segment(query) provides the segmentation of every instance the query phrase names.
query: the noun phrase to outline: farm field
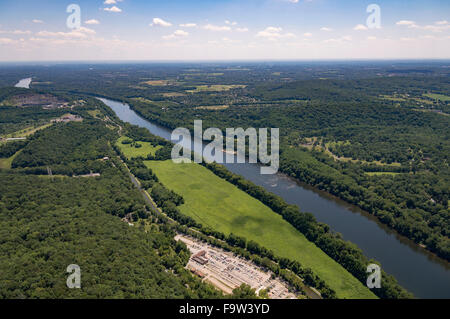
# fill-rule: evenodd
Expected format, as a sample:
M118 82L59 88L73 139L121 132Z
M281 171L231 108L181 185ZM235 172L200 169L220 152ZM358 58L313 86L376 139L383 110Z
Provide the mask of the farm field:
M11 169L11 165L14 159L21 151L19 151L15 153L15 154L8 158L0 158L0 169Z
M23 137L27 137L32 135L38 131L49 127L52 125L51 123L36 127L34 126L28 127L18 131L6 135L6 138L12 138Z
M151 144L152 143L146 142L140 142L142 141L136 142L142 146L143 147L137 148L133 145L135 144L122 144L122 141L130 139L124 136L119 139L118 140L116 144L120 149L125 156L129 159L140 157L144 157L145 158L150 154L155 155L156 151L160 149L161 145L156 147Z
M439 100L445 102L450 101L450 97L442 94L427 93L422 95L432 99Z
M375 298L375 296L354 277L317 247L306 239L303 235L269 208L233 185L215 175L207 169L197 164L176 164L170 161L145 161L146 165L151 168L165 186L183 196L186 203L180 207L181 212L193 218L201 223L226 234L232 233L257 242L263 246L274 251L276 255L297 260L303 265L311 268L336 291L338 298Z
M386 175L395 176L400 174L401 173L391 172L365 172L366 175L371 176L377 176Z
M247 85L199 85L201 86L196 86L196 89L194 90L187 90L188 93L209 92L217 92L228 91L232 89L243 88L247 87L245 86Z

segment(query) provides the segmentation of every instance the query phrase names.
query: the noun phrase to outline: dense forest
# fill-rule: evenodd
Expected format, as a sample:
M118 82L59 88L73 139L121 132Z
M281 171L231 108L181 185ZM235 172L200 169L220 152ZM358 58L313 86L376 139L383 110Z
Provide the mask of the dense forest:
M36 133L25 141L4 143L0 147L2 158L19 151L12 169L0 170L0 278L0 299L43 298L221 298L222 294L212 287L203 283L184 268L190 255L185 245L174 242L175 229L168 224L156 223L147 229L132 227L120 220L125 217L148 219L150 214L141 195L131 182L123 165L114 155L109 143L117 138L117 129L107 128L103 121L89 117L88 113L80 108L79 113L86 117L84 122L57 124ZM67 289L66 282L69 275L65 269L73 263L81 267L81 289ZM99 177L74 178L71 174L80 174L90 170L101 173ZM17 109L17 113L22 112L31 115L28 109ZM53 176L49 176L46 167L53 169ZM106 155L110 156L108 161L98 161Z

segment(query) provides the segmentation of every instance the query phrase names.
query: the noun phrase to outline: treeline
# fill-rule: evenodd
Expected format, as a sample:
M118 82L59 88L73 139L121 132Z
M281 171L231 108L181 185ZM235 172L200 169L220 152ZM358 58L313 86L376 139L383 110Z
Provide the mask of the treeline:
M203 164L218 176L225 179L265 204L281 216L298 230L304 234L306 238L315 244L364 284L366 283L367 275L366 271L369 264L375 262L367 259L363 254L362 251L353 244L344 240L337 234L331 232L328 225L317 222L313 214L301 212L297 206L289 205L281 198L268 192L264 188L255 185L239 176L232 173L222 166L214 163L210 164ZM383 272L381 288L372 290L375 294L381 298L409 298L413 296L399 285L395 279Z
M174 231L167 227L153 227L145 233L122 222L116 216L140 212L144 207L142 198L125 175L121 174L117 169L113 168L100 179L80 179L64 178L46 179L14 173L0 174L0 287L0 298L156 298L220 298L221 294L191 275L184 267L189 257L188 249L173 242ZM67 274L65 270L70 263L81 266L81 279L82 289L68 289L66 285Z
M352 204L356 205L377 217L382 222L419 244L425 244L428 249L446 260L450 260L450 231L448 205L449 195L444 173L441 177L426 173L410 174L401 174L393 178L379 177L369 177L357 166L347 163L337 163L328 156L320 152L309 152L296 149L287 149L281 153L280 170L288 175L333 194ZM423 195L432 194L428 198Z
M12 142L8 142L4 144L0 144L0 158L8 158L15 154L18 151L27 145L27 141L16 141Z

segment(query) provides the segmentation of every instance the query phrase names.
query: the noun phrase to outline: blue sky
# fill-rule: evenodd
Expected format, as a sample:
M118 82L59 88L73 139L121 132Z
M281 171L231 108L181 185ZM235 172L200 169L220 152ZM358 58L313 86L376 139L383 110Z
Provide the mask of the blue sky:
M450 58L450 1L426 0L259 0L166 0L162 1L142 0L96 0L66 1L0 0L0 61L77 60L201 60L264 59L277 60L290 59L374 59L419 58ZM65 23L69 15L66 11L67 6L73 3L81 8L81 26L78 30L69 29ZM369 15L366 11L368 4L376 4L380 9L380 28L372 28L365 23Z

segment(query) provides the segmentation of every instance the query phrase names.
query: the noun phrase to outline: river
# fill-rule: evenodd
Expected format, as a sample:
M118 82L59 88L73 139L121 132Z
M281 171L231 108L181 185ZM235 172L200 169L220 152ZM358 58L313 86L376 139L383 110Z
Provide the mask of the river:
M312 212L318 220L327 224L334 230L342 234L344 238L358 245L368 257L379 261L386 272L396 277L400 284L419 298L450 298L450 263L433 255L406 238L389 229L377 221L373 216L326 193L299 182L281 173L274 175L260 175L259 165L247 163L243 164L224 164L229 170L278 195L290 204L298 205L302 211ZM147 128L152 134L157 135L167 140L171 140L171 130L151 122L141 117L126 104L102 98L101 100L113 110L122 121Z

